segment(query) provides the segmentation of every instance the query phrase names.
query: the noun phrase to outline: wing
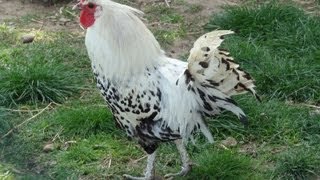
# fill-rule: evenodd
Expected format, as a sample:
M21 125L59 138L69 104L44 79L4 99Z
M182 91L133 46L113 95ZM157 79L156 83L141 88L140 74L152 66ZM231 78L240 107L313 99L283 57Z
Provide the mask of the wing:
M219 113L223 109L230 111L237 115L243 123L247 123L246 117L244 113L230 97L236 95L248 92L252 93L258 100L259 98L254 89L254 81L248 73L240 69L239 66L230 55L228 51L218 48L223 41L224 35L232 34L234 32L227 30L220 30L208 33L202 36L195 42L193 47L190 52L190 55L188 59L188 68L183 75L178 79L184 81L188 90L191 90L195 93L199 103L203 107L202 110L203 114L207 116L211 116Z

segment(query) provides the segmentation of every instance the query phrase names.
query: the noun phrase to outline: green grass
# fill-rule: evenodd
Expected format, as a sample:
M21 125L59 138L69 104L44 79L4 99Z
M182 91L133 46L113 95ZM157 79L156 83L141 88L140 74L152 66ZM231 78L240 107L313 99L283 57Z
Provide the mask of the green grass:
M195 158L198 163L190 174L186 179L199 179L200 176L202 180L203 179L231 179L229 180L236 179L254 179L259 178L255 175L256 169L252 166L253 162L247 157L243 155L239 155L230 151L222 150L216 150L208 148L206 150L202 151L200 155Z
M85 137L90 136L94 134L98 134L103 132L107 134L119 134L119 132L114 126L113 116L109 110L105 107L101 107L89 105L83 106L80 105L78 106L74 104L69 109L68 107L61 109L61 108L55 113L50 116L48 121L54 125L63 127L63 133L69 137L77 137L75 136Z
M143 155L142 151L135 142L128 141L123 132L116 128L111 113L104 107L96 106L85 101L81 102L74 101L67 102L62 106L58 107L51 111L44 114L32 123L29 124L27 128L23 128L8 141L2 143L2 153L5 157L5 162L9 164L14 164L16 169L25 169L22 177L41 178L33 171L41 171L43 177L51 177L59 179L84 177L88 178L92 177L99 178L121 178L122 174L129 173L141 175L145 164L145 159L132 166L126 166L133 160L141 158ZM161 159L171 160L172 155L167 153L173 146L163 146L161 150ZM41 150L48 143L53 143L55 148L52 152L46 153ZM177 159L172 166L178 170L179 159ZM108 168L110 158L112 162L112 166ZM163 160L158 166L162 169ZM74 141L74 143L66 145L69 141ZM164 174L171 168L166 168ZM18 173L16 176L21 177ZM104 103L100 101L96 103Z
M116 128L110 113L105 107L97 107L97 106L74 102L71 104L67 104L43 115L37 119L35 123L31 123L28 127L23 129L16 135L12 141L2 143L2 149L8 163L14 163L17 168L27 169L29 174L39 168L44 171L45 176L51 176L59 179L69 177L76 177L80 175L86 176L94 174L101 177L120 174L125 172L119 171L118 166L122 166L135 156L137 160L141 155L141 151L132 143L128 142L127 138ZM114 165L110 171L103 173L104 169L98 165L102 165L105 158L112 158ZM46 143L53 143L55 148L49 154L42 151L42 149ZM70 140L74 142L69 144Z
M280 147L280 154L276 159L271 158L274 153L257 149L263 164L268 167L270 163L275 165L274 169L270 168L263 176L276 179L302 179L319 177L319 154L317 150L305 151L311 148L318 148L320 127L320 115L312 113L310 109L298 104L298 102L319 104L320 98L320 88L319 73L320 68L319 53L320 41L319 37L320 21L319 17L309 16L305 12L290 5L268 3L259 6L227 7L224 13L213 16L210 21L205 27L207 30L220 29L229 29L234 30L236 34L228 37L224 45L244 68L250 72L255 79L258 91L263 95L263 101L260 105L244 97L238 99L239 103L243 106L251 121L248 129L242 128L235 118L227 114L210 122L210 126L219 134L218 138L223 139L229 135L245 142L254 142L265 143L272 149ZM299 149L293 148L299 144L305 144ZM295 149L287 152L283 147ZM229 122L225 119L234 119Z
M158 40L162 47L167 48L168 48L168 46L173 44L173 42L184 37L186 34L186 27L187 29L185 22L184 17L179 14L176 9L170 8L169 8L165 5L151 5L145 9L146 16L150 23L156 23L155 27L151 27L151 32L152 30L154 34L157 40Z
M281 154L277 157L275 169L272 175L274 178L279 179L311 179L316 177L320 172L320 158L319 149L315 150L309 150L311 149L306 150L307 146L302 149L298 149L296 148L287 152Z
M255 99L243 97L237 99L237 102L242 105L244 110L248 116L249 120L249 125L246 129L232 113L225 113L217 118L209 120L209 126L217 139L220 140L224 139L230 135L246 142L252 141L261 143L266 142L269 144L288 145L292 145L298 143L302 140L310 138L310 139L315 138L320 130L320 120L319 122L320 115L310 113L310 109L300 105L289 105L283 102L276 100L265 101L261 104L257 103Z
M5 134L8 130L9 129L11 128L10 123L7 121L1 121L0 126L0 134ZM0 119L4 119L8 117L9 116L7 112L3 110L2 109L0 106Z
M13 104L29 102L35 103L38 102L44 103L45 102L55 102L60 103L64 101L66 97L71 95L79 90L79 75L71 71L63 65L56 63L46 62L42 59L36 59L26 60L24 55L23 59L16 61L11 64L7 64L8 66L4 69L0 70L0 76L1 74L0 83L0 89L1 97L0 99L1 105L6 104Z
M242 65L251 72L257 81L258 91L262 93L269 98L277 98L298 101L296 102L309 101L319 104L320 98L320 64L320 31L320 18L307 15L305 12L294 7L280 4L270 3L256 7L227 7L224 13L214 16L206 26L206 30L221 29L229 29L234 30L236 34L227 39L226 46Z
M38 40L31 44L22 44L17 40L19 35L18 33L11 30L4 26L2 26L1 33L9 37L0 53L0 105L24 103L28 102L33 103L55 102L60 103L64 101L69 96L76 92L78 92L81 87L81 81L83 81L85 74L71 67L77 63L72 64L70 61L74 58L84 58L85 54L77 55L80 50L65 43L67 39L61 34L37 34ZM84 64L80 62L79 64Z
M258 90L262 95L264 101L260 104L252 97L246 95L234 98L247 114L250 122L246 129L231 113L225 113L214 119L208 119L208 124L214 136L215 144L209 144L201 134L195 136L196 142L188 144L188 151L194 163L193 171L187 176L175 179L315 179L320 177L320 135L320 114L304 104L319 104L319 67L320 63L319 38L319 17L308 15L292 6L265 4L260 6L247 6L227 7L224 12L212 17L206 26L207 30L218 29L231 29L237 31L236 35L229 36L223 46L229 49L241 65L255 77ZM88 59L83 44L83 37L77 33L34 31L24 27L11 28L3 23L0 27L0 93L2 97L0 107L0 137L14 127L40 111L27 111L45 107L50 101L58 102L62 104L53 104L51 108L18 129L9 136L0 142L0 178L17 179L120 179L124 173L141 176L147 159L138 160L145 154L136 142L128 140L124 132L116 128L112 115L106 108L103 100L94 86ZM176 40L184 37L186 33L194 31L194 23L188 24L182 14L174 8L151 4L145 9L149 23L159 22L160 25L151 28L162 45L169 47ZM163 143L159 149L156 165L156 174L162 176L167 173L179 171L181 164L178 152L173 144ZM31 44L20 44L20 36L31 32L36 34L36 40ZM177 1L173 5L186 6L186 12L195 13L201 10L200 6L191 6L182 1ZM223 147L219 143L228 137L234 137L238 143L235 147ZM53 144L54 150L45 153L42 148L47 144ZM31 18L27 16L21 25L25 26ZM134 3L123 0L130 5Z

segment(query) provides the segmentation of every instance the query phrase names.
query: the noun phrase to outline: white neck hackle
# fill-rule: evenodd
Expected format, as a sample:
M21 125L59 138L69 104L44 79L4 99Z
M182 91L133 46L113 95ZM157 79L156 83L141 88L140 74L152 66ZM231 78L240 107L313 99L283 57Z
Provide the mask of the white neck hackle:
M101 9L98 9L95 15L96 17L96 21L92 27L88 28L86 36L86 44L88 52L93 65L95 66L97 71L98 71L107 77L117 80L129 78L136 74L143 73L146 68L156 66L160 63L160 59L164 57L164 53L161 49L159 44L153 35L140 19L137 15L141 15L142 12L133 8L106 0L104 1L100 0L101 5Z

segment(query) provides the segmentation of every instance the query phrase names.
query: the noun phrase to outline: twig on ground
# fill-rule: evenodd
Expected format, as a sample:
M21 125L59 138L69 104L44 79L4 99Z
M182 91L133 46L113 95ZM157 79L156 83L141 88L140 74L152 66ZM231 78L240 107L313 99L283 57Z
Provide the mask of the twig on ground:
M65 9L65 12L69 14L73 17L77 17L77 15L69 11L70 10Z
M170 6L170 4L171 0L158 0L155 2L159 2L164 1L169 8Z
M50 102L53 104L57 106L61 106L63 105L55 102Z
M166 5L169 7L170 7L169 1L167 0L165 0Z
M147 24L150 26L159 25L166 26L177 27L181 25L177 24L172 24L164 22L155 22Z
M112 160L112 158L109 159L108 168L112 167L111 166Z
M49 103L46 107L36 114L29 118L25 120L21 123L15 126L5 134L2 137L1 135L0 141L12 133L13 133L13 131L19 128L23 125L29 122L33 119L40 115L41 114L46 110L49 109L52 103Z
M40 21L32 18L31 21L41 24L45 23L43 22L45 21Z
M138 159L134 160L133 159L133 163L137 163L142 160L148 157L147 155L144 156Z
M60 135L63 131L64 129L62 126L60 129L53 138L51 142L53 142L58 138L60 141L61 143L62 141L60 137Z
M15 109L4 108L0 108L2 110L14 112L24 112L28 113L33 112L38 112L42 110L38 109L34 110L29 110Z
M311 108L320 109L320 106L313 105L309 104L301 104L303 105Z
M105 104L95 104L91 106L95 107L107 107L107 105Z

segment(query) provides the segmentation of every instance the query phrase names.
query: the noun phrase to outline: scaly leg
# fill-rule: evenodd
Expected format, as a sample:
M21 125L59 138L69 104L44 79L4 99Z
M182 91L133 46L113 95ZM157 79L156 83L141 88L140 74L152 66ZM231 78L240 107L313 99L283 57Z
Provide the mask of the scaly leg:
M180 154L182 162L182 168L180 172L176 173L172 173L165 175L165 178L170 178L176 176L184 176L190 171L192 167L191 166L192 164L189 158L189 156L183 143L181 139L179 139L174 141Z
M151 154L149 156L148 154L147 165L145 172L145 176L143 177L134 177L130 175L125 174L123 175L126 179L135 180L153 180L155 176L155 172L154 165L156 155L156 151Z

